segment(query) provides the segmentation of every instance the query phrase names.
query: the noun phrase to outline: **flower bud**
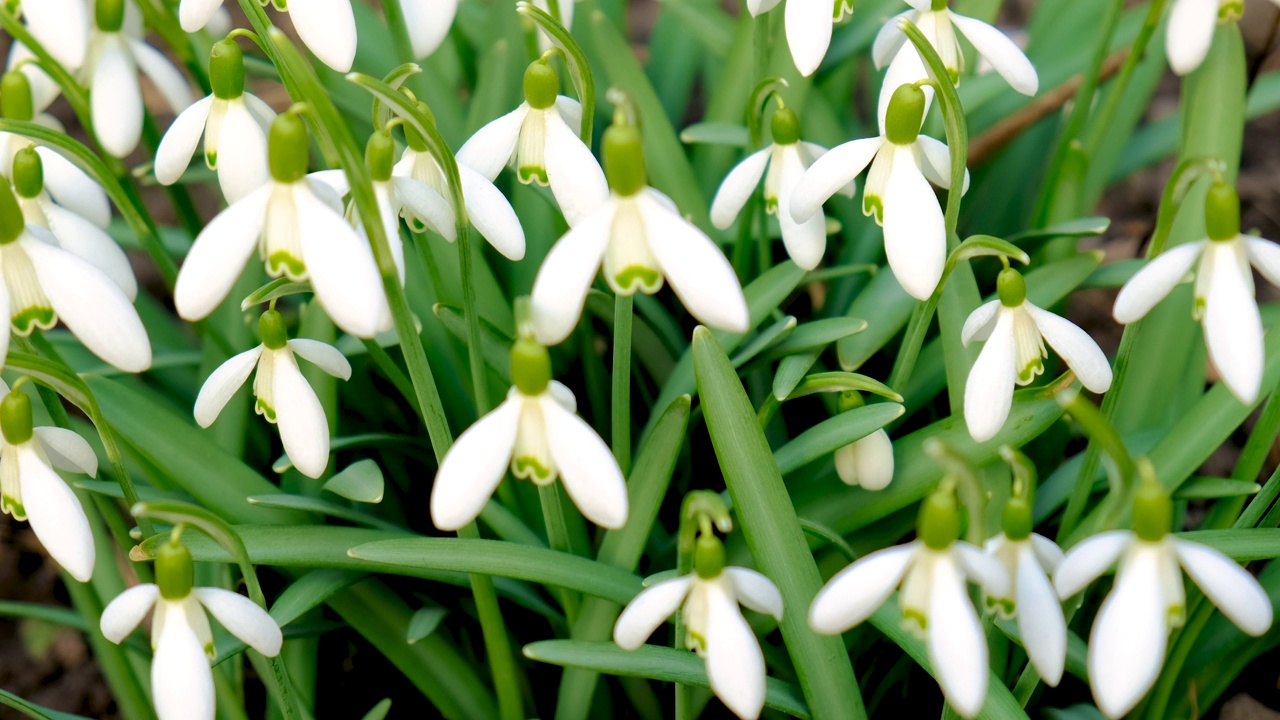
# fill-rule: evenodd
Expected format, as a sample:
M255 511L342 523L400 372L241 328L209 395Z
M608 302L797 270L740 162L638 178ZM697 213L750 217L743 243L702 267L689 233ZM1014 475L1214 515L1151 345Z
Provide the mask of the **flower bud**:
M44 177L42 160L36 150L31 147L26 147L14 156L12 175L15 188L19 196L26 199L36 198L43 190Z
M95 8L95 17L97 26L99 30L110 33L119 32L123 26L125 11L125 0L97 0Z
M950 487L941 487L922 502L918 517L917 528L917 535L931 550L942 550L949 548L960 536L960 515L954 489Z
M395 162L395 143L389 132L379 131L371 135L366 147L366 162L370 170L374 182L386 182L391 179Z
M1173 524L1173 503L1168 490L1153 477L1149 476L1142 480L1134 499L1133 516L1133 530L1141 540L1154 542L1161 540L1171 531Z
M22 211L11 187L8 182L0 182L0 244L7 244L15 241L24 233L26 224Z
M278 350L287 346L288 338L286 323L281 313L273 309L269 309L261 315L259 322L259 334L263 344L267 349Z
M699 577L708 580L718 577L722 572L726 563L725 550L722 542L713 534L700 534L697 540L694 553L694 569Z
M541 61L535 61L529 65L524 76L523 85L526 102L533 109L544 110L553 106L559 94L560 86L558 74L549 64Z
M11 390L0 403L0 429L3 433L5 440L11 445L17 445L30 441L33 435L33 419L31 403L27 395L19 390Z
M923 90L914 84L903 84L895 90L890 100L886 114L885 125L885 138L896 145L908 145L917 141L923 122L926 102Z
M24 73L18 70L12 70L5 73L0 81L0 115L7 119L29 121L33 119L35 114L32 92L29 80Z
M775 145L788 145L795 144L799 139L799 120L795 112L788 108L782 107L775 112L771 121L771 132Z
M194 582L194 563L189 550L179 541L172 541L162 544L155 559L155 573L161 596L167 600L182 600L190 595Z
M526 336L517 339L512 347L510 360L513 382L518 391L525 396L538 396L546 391L552 376L550 356L546 348L535 340Z
M245 85L245 74L242 50L233 39L225 39L216 43L212 47L209 64L209 75L214 95L219 99L230 100L243 96Z
M1021 306L1026 298L1026 287L1025 280L1019 272L1011 268L1006 268L1000 272L997 281L997 294L1003 306L1011 308Z
M291 183L301 181L307 174L309 137L304 122L296 113L288 112L280 115L271 123L269 141L269 164L273 180L282 183Z
M1234 240L1240 233L1240 201L1236 190L1230 185L1217 181L1207 192L1205 204L1206 227L1209 238L1218 241Z
M633 125L615 123L605 131L602 143L603 147L604 169L611 189L620 196L631 196L643 189L647 182L640 131Z
M841 413L865 406L865 401L857 390L846 390L839 393L836 400L837 406L837 411Z

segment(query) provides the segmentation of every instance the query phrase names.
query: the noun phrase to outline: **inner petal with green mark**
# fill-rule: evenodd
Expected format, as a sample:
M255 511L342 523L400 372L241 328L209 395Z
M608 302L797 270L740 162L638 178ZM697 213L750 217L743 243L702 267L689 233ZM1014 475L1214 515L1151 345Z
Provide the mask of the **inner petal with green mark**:
M877 223L883 225L883 219L884 207L883 198L898 146L887 141L872 161L868 174L863 196L863 212L865 216L874 216Z
M38 328L44 330L53 328L57 323L57 317L51 304L40 285L30 258L18 243L10 243L0 248L0 267L9 296L12 328L20 335L26 336Z
M532 109L526 115L519 132L515 156L518 179L525 184L536 183L546 187L549 183L545 162L546 124L546 112Z
M258 362L254 378L253 389L255 396L255 412L272 423L277 423L277 416L273 394L274 364L274 351L268 350L264 348Z
M265 262L268 274L273 277L287 276L291 281L300 282L308 279L299 235L297 209L294 199L295 186L278 184L268 204L261 248L262 257Z
M541 408L536 400L528 399L517 399L522 403L511 467L512 473L516 478L530 480L541 486L554 482L558 475L558 469L551 455L545 429L545 422Z
M622 198L618 201L618 209L611 227L611 235L604 257L604 268L605 280L615 292L621 295L630 295L639 291L650 295L661 289L664 281L660 266L650 250L645 232L645 222L637 204L632 198Z
M1015 366L1017 373L1017 385L1027 385L1044 371L1044 359L1048 355L1043 339L1030 314L1024 307L1020 306L1009 311L1014 313L1013 329L1015 354Z
M22 499L18 466L12 447L6 447L5 457L0 458L0 509L20 521L28 519Z
M216 98L211 105L210 112L206 121L204 137L204 154L207 167L212 170L216 170L218 161L218 147L222 124L227 110L227 101Z

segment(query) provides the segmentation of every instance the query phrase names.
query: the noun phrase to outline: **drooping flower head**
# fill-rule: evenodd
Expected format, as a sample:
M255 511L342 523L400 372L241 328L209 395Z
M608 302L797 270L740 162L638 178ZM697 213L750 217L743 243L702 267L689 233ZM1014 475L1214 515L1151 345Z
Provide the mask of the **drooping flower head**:
M881 428L872 433L835 451L834 459L838 476L847 485L860 486L867 490L878 491L888 486L893 478L895 466L893 445L886 431ZM837 399L837 407L840 412L848 412L866 404L857 390L842 391Z
M787 0L785 10L785 32L790 52L797 68L803 76L811 76L821 64L830 46L834 25L853 13L853 0L835 0L831 3L808 0ZM747 6L750 13L754 18L773 9L782 0L748 0Z
M1245 6L1243 0L1173 0L1167 27L1166 51L1171 69L1178 75L1186 75L1197 69L1207 56L1211 47L1216 27L1221 23L1237 21L1244 14ZM1273 4L1280 6L1280 0L1272 0Z
M336 71L345 73L351 69L357 50L357 29L350 0L269 0L276 10L288 13L300 38L310 51L326 65ZM179 19L184 32L195 33L204 28L223 4L223 0L179 0ZM406 20L418 20L424 16L416 12L406 12ZM444 0L451 3L457 0Z

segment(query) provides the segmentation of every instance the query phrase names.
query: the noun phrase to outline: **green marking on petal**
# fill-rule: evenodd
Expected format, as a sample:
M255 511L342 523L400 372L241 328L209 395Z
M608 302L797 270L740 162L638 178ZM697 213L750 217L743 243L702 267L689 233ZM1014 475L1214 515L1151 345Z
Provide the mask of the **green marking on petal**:
M23 503L18 499L8 495L3 495L0 499L0 508L6 513L12 516L15 520L22 521L28 520Z
M663 275L658 271L644 266L635 265L625 268L614 276L615 289L620 289L623 294L639 291L649 294L657 292L663 284Z
M274 277L287 276L292 280L301 281L306 279L306 265L301 259L295 257L286 251L280 250L269 256L266 263L268 274Z
M927 632L929 623L927 617L923 614L913 609L908 608L904 608L902 612L902 621L901 625L903 629L915 635L920 636Z
M863 210L864 216L874 216L877 224L883 225L883 203L880 197L864 193L863 204Z
M204 645L204 649L206 654L211 661L216 658L216 653L215 646L213 642L209 642Z
M288 8L288 0L271 0L271 4L278 10L282 12L287 12Z
M778 212L779 205L777 197L770 197L766 195L765 200L767 213L775 216Z
M686 629L686 644L687 648L696 652L702 656L706 651L706 638L700 634L690 629Z
M1177 628L1182 627L1185 622L1185 606L1181 604L1168 607L1167 616L1168 626L1171 628Z
M23 336L28 336L36 329L47 330L53 328L57 322L57 316L52 308L35 306L20 311L12 317L11 323L15 332Z
M255 404L255 412L260 415L273 424L277 422L277 415L275 409L261 398L257 398Z
M549 185L549 178L545 167L537 166L522 166L518 168L517 174L520 182L527 185L536 183L541 186L545 187Z
M205 152L205 158L206 166L211 170L217 170L218 154L216 150L212 152Z
M1226 22L1238 20L1244 15L1244 3L1240 0L1232 0L1219 6L1218 22Z
M556 475L536 458L526 456L514 458L512 465L512 471L514 476L520 479L532 480L537 485L547 485L554 481Z
M1019 384L1026 384L1032 381L1036 377L1042 373L1044 369L1043 359L1037 358L1019 371L1018 376L1018 380Z

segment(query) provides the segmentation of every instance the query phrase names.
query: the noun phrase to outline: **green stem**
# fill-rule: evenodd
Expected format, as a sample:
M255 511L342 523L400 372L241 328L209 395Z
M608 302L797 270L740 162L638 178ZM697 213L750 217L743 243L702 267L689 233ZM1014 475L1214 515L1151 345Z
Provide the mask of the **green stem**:
M631 456L631 414L630 409L631 389L632 331L634 315L634 298L630 295L620 295L615 298L614 311L614 333L611 422L613 452L624 477L630 472Z
M1159 24L1166 0L1152 0L1143 24L1120 70L1110 85L1108 95L1090 127L1084 142L1086 155L1091 158L1096 157L1102 144L1111 130L1110 126L1124 101L1127 89L1138 66L1144 58L1146 49L1155 33Z
M467 327L469 364L477 415L482 416L489 411L488 383L485 364L482 352L482 335L476 289L475 276L476 254L479 248L474 247L471 231L459 227L458 247L459 251L463 290L463 308Z
M373 359L375 364L392 383L404 398L413 404L415 396L413 384L387 352L374 340L365 339L363 343L369 355ZM413 409L418 410L416 404Z
M502 720L526 720L518 680L520 672L515 662L491 576L472 574L470 578L489 664L493 676L499 707L499 715ZM466 539L480 539L480 534L474 522L458 531L458 537Z
M560 489L554 484L540 485L538 490L543 512L549 545L552 549L571 554L573 550L568 528ZM562 604L569 626L575 622L579 614L580 604L578 596L571 591L562 589L560 595Z

